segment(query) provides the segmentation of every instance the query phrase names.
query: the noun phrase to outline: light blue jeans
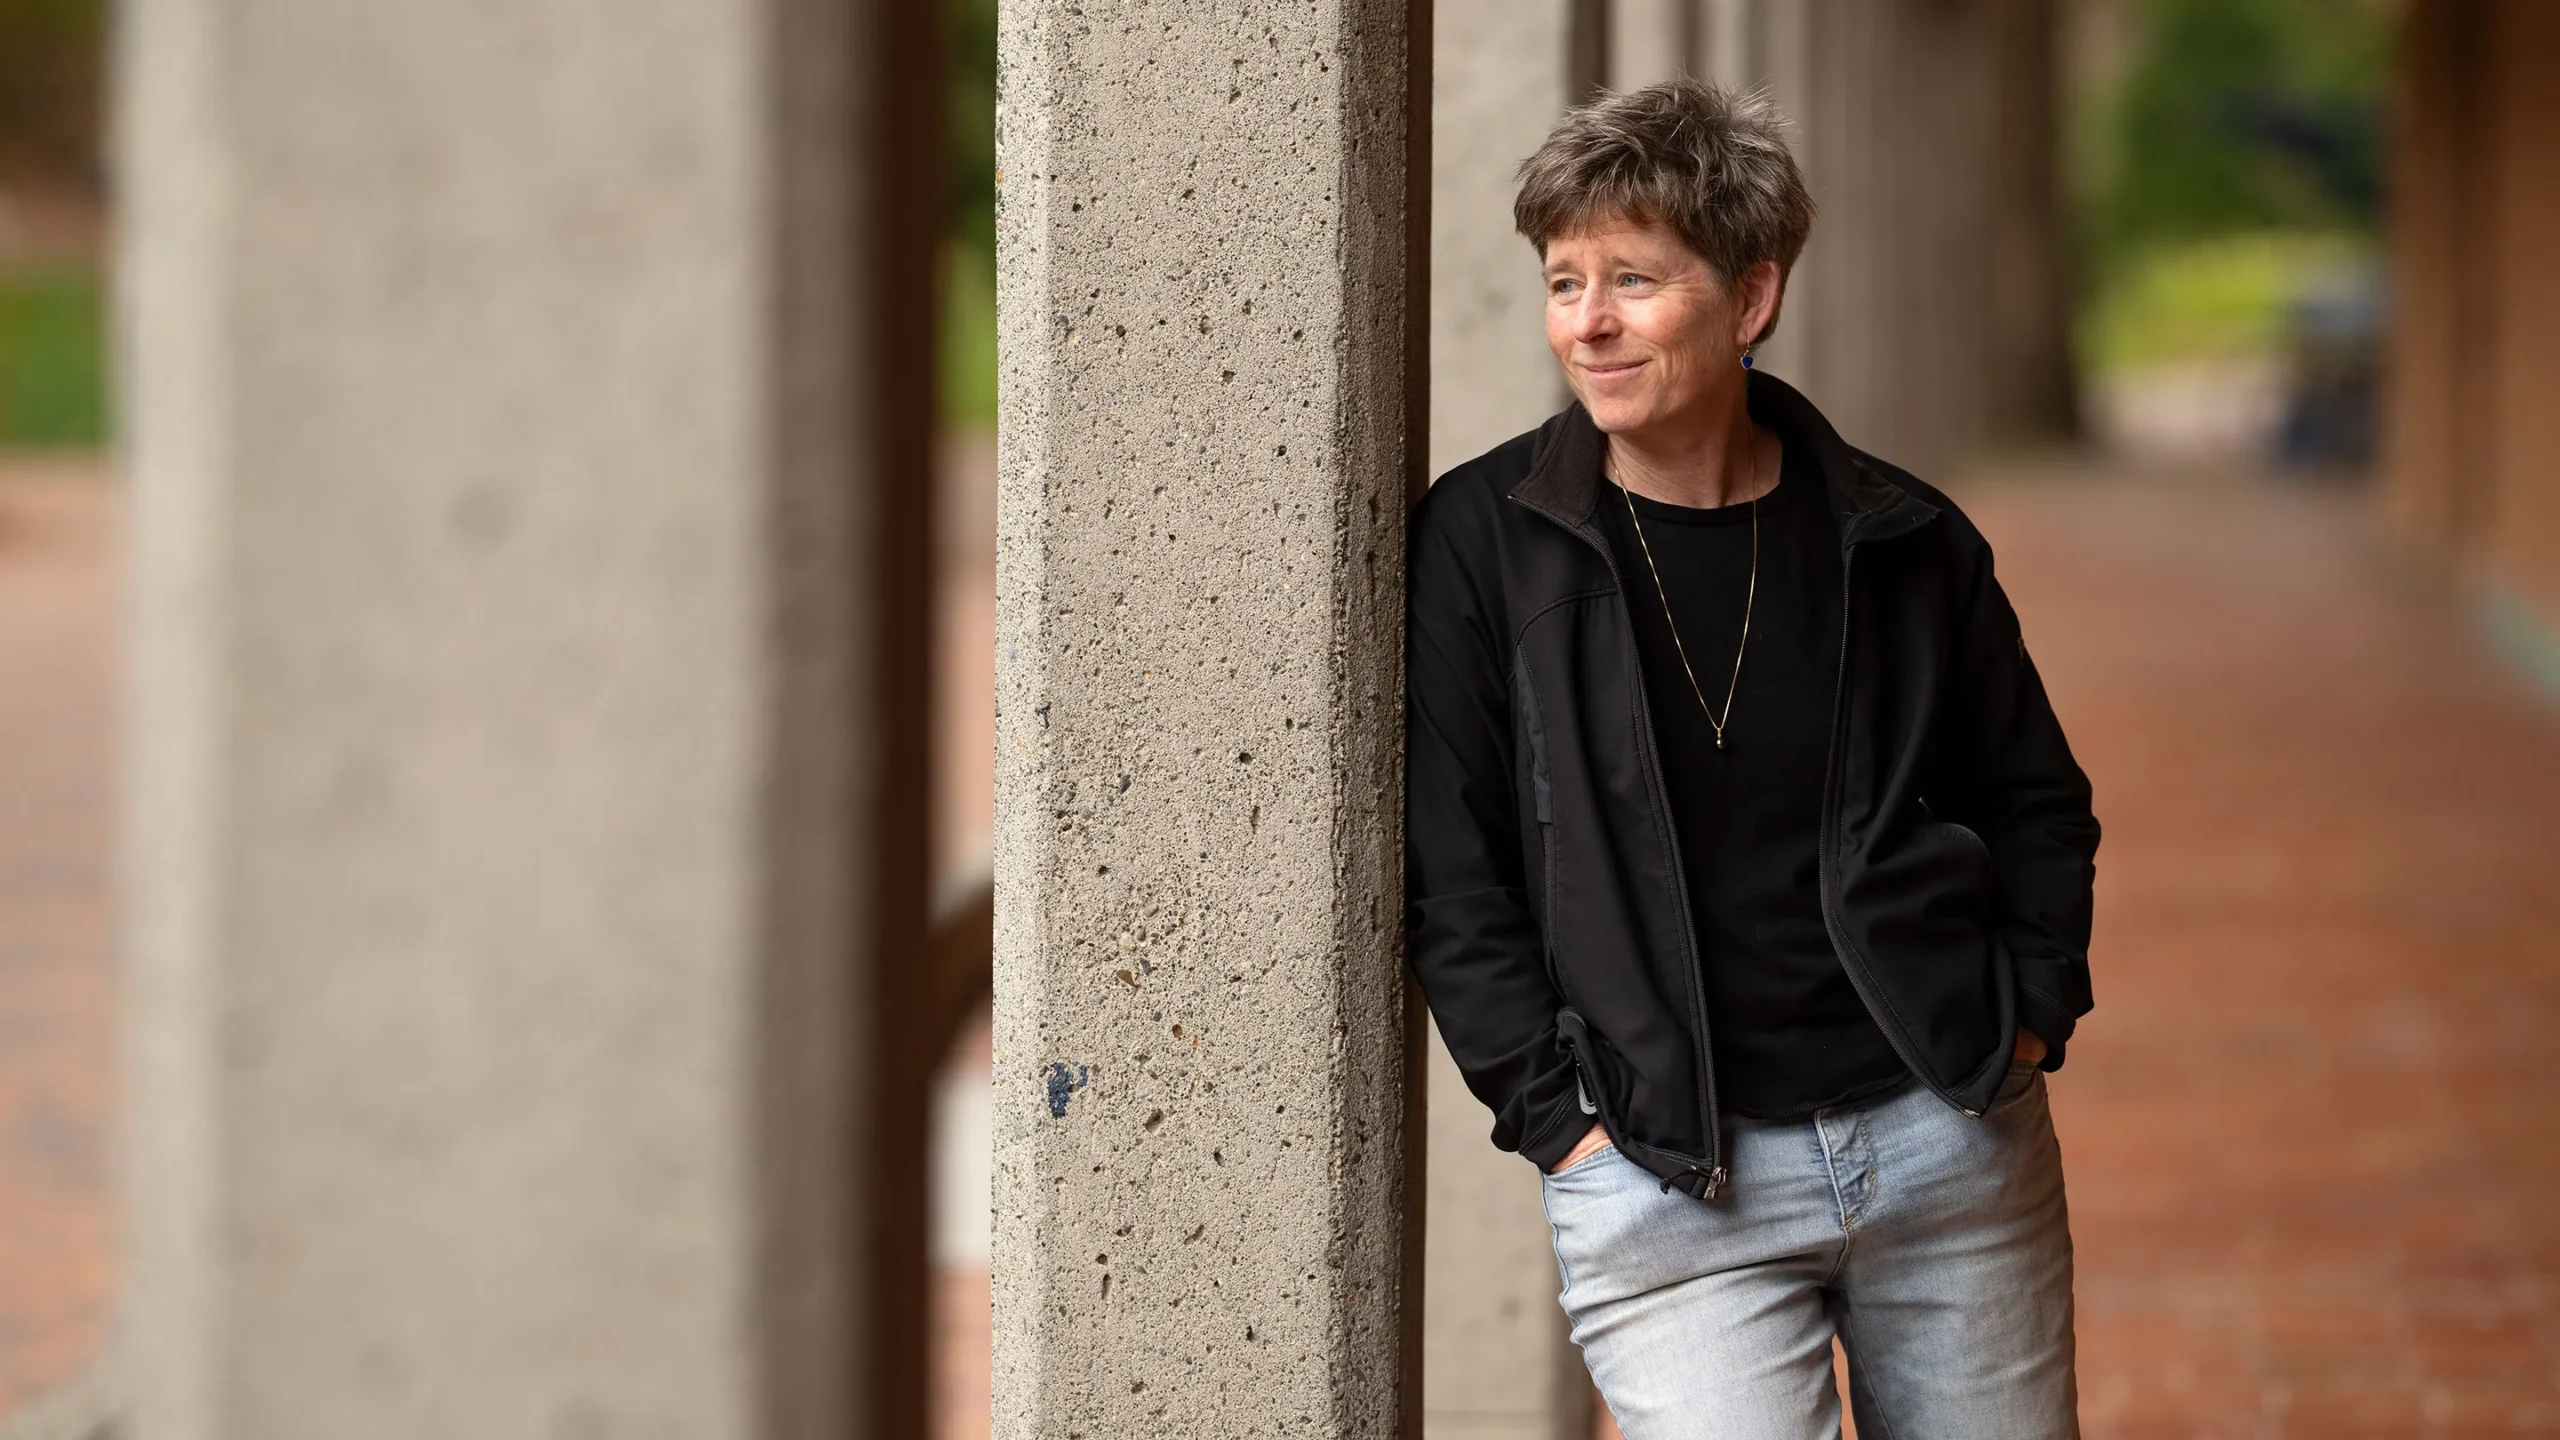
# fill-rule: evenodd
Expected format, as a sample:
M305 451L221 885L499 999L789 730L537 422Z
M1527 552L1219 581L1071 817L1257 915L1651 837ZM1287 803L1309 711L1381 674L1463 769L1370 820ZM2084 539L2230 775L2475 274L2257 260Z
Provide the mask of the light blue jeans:
M1830 1351L1835 1332L1846 1354L1860 1440L2057 1440L2077 1436L2072 1269L2060 1159L2040 1071L2014 1066L1991 1109L1972 1120L1917 1084L1870 1107L1820 1112L1812 1121L1782 1125L1727 1119L1729 1189L1713 1203L1673 1191L1611 1147L1544 1179L1544 1194L1574 1339L1628 1440L1833 1440L1841 1425Z

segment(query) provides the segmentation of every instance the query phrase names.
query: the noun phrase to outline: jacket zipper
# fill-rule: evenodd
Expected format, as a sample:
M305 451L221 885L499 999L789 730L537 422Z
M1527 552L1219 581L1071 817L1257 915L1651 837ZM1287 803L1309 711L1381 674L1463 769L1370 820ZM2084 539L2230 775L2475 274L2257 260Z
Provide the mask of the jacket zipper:
M1670 812L1666 786L1661 777L1649 709L1640 685L1634 697L1642 751L1641 758L1654 809L1668 851L1673 881L1672 888L1685 946L1684 976L1698 1041L1694 1081L1702 1098L1708 1150L1702 1199L1716 1200L1728 1180L1713 1070L1710 1034L1700 975L1695 933L1686 890L1685 870ZM1602 557L1620 594L1622 640L1629 657L1637 654L1631 619L1627 616L1624 579L1605 541L1568 524L1563 527L1593 547ZM1533 513L1545 513L1511 495Z
M1852 610L1852 579L1857 541L1843 545L1842 613L1830 740L1826 754L1823 812L1818 860L1818 884L1824 925L1839 961L1870 1014L1908 1070L1934 1093L1972 1119L1982 1113L1962 1104L1924 1065L1908 1035L1886 1004L1840 921L1834 860L1839 802L1836 788L1844 727L1845 689Z

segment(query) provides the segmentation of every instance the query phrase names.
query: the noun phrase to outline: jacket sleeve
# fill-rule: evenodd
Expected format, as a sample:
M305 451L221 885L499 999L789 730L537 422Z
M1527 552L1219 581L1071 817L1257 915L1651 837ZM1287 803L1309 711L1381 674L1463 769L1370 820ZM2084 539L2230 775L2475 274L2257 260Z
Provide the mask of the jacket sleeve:
M1506 635L1490 517L1464 513L1484 497L1458 493L1464 485L1442 482L1413 515L1408 570L1406 851L1408 956L1444 1040L1472 1092L1494 1111L1493 1142L1548 1169L1588 1130L1571 1061L1558 1044L1555 1017L1561 1003L1547 975L1541 929L1528 904L1515 797Z
M1949 722L1959 773L1940 814L1975 829L1989 848L1994 874L1992 925L2014 963L2019 1021L2050 1047L2044 1069L2058 1069L2077 1020L2093 1006L2087 955L2092 925L2094 858L2100 837L2089 781L2077 765L2026 646L2018 617L1995 575L1990 549L1967 522L1960 522L1967 539L1965 563L1960 565Z

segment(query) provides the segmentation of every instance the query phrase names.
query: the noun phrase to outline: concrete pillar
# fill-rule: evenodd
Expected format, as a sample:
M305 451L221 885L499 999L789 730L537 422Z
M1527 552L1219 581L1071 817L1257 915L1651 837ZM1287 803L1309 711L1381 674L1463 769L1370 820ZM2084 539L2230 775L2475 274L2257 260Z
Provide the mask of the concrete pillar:
M1411 1434L1420 1397L1409 1376L1408 1085L1399 849L1402 511L1422 458L1414 441L1423 293L1406 282L1428 216L1408 177L1408 139L1428 125L1425 75L1408 73L1406 0L1120 0L1078 7L1006 0L999 25L1000 438L994 1245L994 1433L1001 1438Z
M1442 16L1434 35L1431 298L1431 470L1437 475L1532 427L1565 402L1566 391L1543 334L1543 291L1535 252L1511 226L1514 169L1542 140L1570 94L1575 6L1570 0L1483 0ZM1589 1384L1555 1298L1559 1285L1534 1169L1489 1143L1487 1111L1467 1090L1435 1033L1432 1042L1424 1356L1425 1435L1434 1440L1582 1440L1590 1431Z
M137 1L121 13L124 335L135 570L127 883L131 1435L143 1440L557 1440L571 1435L836 1440L866 1434L887 1379L870 1366L868 1169L923 1170L884 1139L901 1098L858 1073L892 1015L873 978L905 970L921 921L912 697L925 691L911 609L874 582L923 549L915 474L884 468L913 419L862 359L882 312L931 307L858 271L916 272L877 250L870 75L890 71L878 36L821 0Z

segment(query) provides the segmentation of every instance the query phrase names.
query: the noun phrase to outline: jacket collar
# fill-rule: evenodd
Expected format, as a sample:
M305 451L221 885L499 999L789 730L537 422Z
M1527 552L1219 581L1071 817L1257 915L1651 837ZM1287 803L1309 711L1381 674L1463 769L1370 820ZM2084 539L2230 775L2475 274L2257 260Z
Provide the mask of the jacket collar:
M1795 388L1756 369L1747 378L1746 403L1753 420L1779 434L1788 445L1808 448L1822 478L1845 545L1900 536L1937 518L1938 508L1883 474L1879 465L1847 445L1820 411ZM1585 530L1601 492L1604 437L1577 400L1539 428L1528 475L1510 492L1515 498L1573 530Z

